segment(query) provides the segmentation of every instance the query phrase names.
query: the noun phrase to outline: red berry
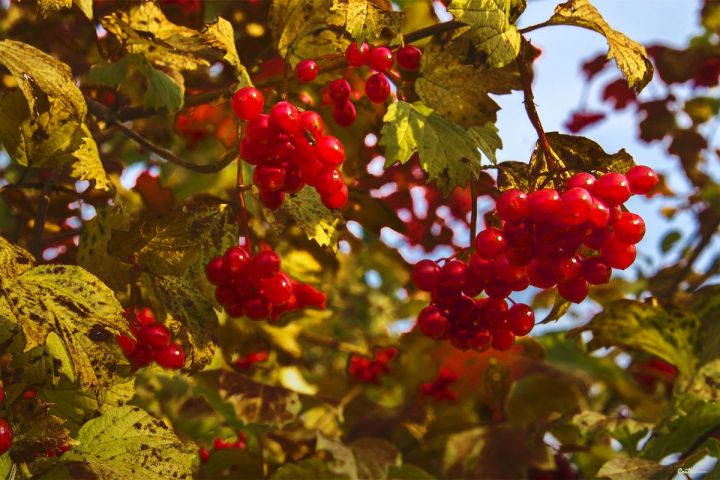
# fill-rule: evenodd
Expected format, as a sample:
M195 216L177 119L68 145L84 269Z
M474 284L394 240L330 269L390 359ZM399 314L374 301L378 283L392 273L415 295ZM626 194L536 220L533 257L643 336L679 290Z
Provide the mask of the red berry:
M315 139L319 138L323 133L324 127L323 123L322 118L317 112L309 110L300 113L299 119L300 129L306 131L312 134Z
M608 283L610 281L612 270L608 264L599 257L592 257L584 260L582 264L582 275L591 285L600 285Z
M173 344L155 353L155 360L161 367L169 369L178 369L184 366L185 362L185 353L181 346Z
M359 47L356 41L352 41L348 46L345 53L345 56L350 66L356 67L360 67L364 65L368 62L370 54L370 48L367 43L363 42Z
M228 304L224 304L225 311L227 315L233 318L239 318L244 316L244 305L242 301L237 302Z
M266 114L259 114L249 121L246 127L246 138L257 144L268 144L275 136L276 132L270 124L270 116Z
M458 291L462 290L465 280L466 273L468 268L467 264L459 260L453 260L447 261L441 269L441 283L443 287L449 290Z
M493 340L492 333L488 328L484 327L480 327L475 331L473 335L468 342L470 347L474 350L480 352L486 351L491 345Z
M610 216L610 210L604 202L598 198L593 198L593 205L590 211L588 219L593 226L599 228L607 226L609 222Z
M567 282L576 278L580 275L582 266L579 256L570 256L572 257L563 258L557 261L553 266L553 274L558 282Z
M349 126L355 122L357 115L356 109L354 105L351 101L346 101L340 104L336 104L333 109L333 118L338 125L345 127Z
M407 45L397 50L396 56L398 65L404 69L411 71L416 71L419 67L422 55L422 51L418 48L412 45Z
M257 89L253 87L245 87L234 93L231 103L233 110L237 117L243 120L250 120L261 114L264 106L264 99L262 93Z
M4 385L0 383L0 402L2 402L5 400L6 396L5 392Z
M425 336L434 339L440 339L446 334L448 326L448 319L439 308L433 305L430 305L421 310L418 316L417 323L419 329Z
M340 140L333 136L324 136L317 139L317 151L318 159L325 164L333 166L338 166L345 160L345 151L343 145Z
M636 246L625 243L623 243L612 236L606 240L600 250L601 257L610 267L622 270L627 269L634 261L636 257Z
M279 273L270 278L260 280L260 286L270 302L274 305L282 305L288 302L288 301L293 294L293 288L289 278L283 273Z
M170 343L171 338L169 330L164 325L155 323L157 324L144 326L139 330L138 338L141 343L148 346L154 350L158 350L167 347Z
M344 79L336 79L329 84L328 89L328 95L334 104L340 104L349 101L351 94L351 87L348 81Z
M394 57L392 52L389 48L385 47L376 47L371 51L369 59L370 67L379 72L385 72L392 68L394 61Z
M526 269L520 266L515 265L510 262L507 256L501 255L495 259L493 267L498 280L507 284L512 284L521 280L526 276Z
M510 189L503 192L499 197L496 203L496 207L498 214L502 220L512 223L517 222L526 218L529 212L528 201L528 195L518 189Z
M266 278L270 278L278 274L280 270L281 262L280 257L274 252L270 250L263 250L252 258L250 266L250 270L255 277L261 279Z
M206 448L203 447L199 449L199 453L201 461L201 463L205 464L208 460L209 462L210 454Z
M123 352L123 354L127 357L131 356L135 349L137 345L137 341L133 338L127 335L121 334L116 337L117 342Z
M250 260L250 256L244 248L240 246L233 246L227 249L223 257L223 270L226 275L230 276L238 274L244 270Z
M420 290L428 292L436 289L439 285L441 281L441 269L437 262L428 259L424 259L416 263L413 267L411 277L413 282Z
M658 184L659 180L655 172L652 168L645 166L640 165L630 168L625 174L631 190L633 194L638 194L643 195L649 192Z
M628 200L631 194L629 185L625 175L613 172L601 176L597 181L593 192L595 195L605 201L609 207L621 205Z
M296 77L299 81L304 82L310 82L316 78L319 72L318 64L313 60L306 59L301 61L296 65L295 72Z
M7 420L3 418L0 418L0 455L6 453L10 448L12 444L13 438L13 432L11 426Z
M136 369L149 365L153 361L154 353L152 349L144 345L138 345L129 358L133 368Z
M507 321L509 329L517 336L525 336L531 331L535 323L535 316L533 310L527 305L519 303L514 305L509 310L507 314Z
M482 258L487 259L494 259L504 252L506 248L506 242L502 231L496 228L491 227L480 232L475 239L476 254Z
M543 289L552 287L556 285L557 281L554 275L552 264L549 260L539 260L535 259L528 267L528 277L531 285Z
M339 209L345 206L347 202L349 197L349 193L348 186L344 183L341 184L340 190L333 194L324 196L321 196L321 200L324 206L330 209Z
M492 347L499 351L505 351L510 349L513 345L515 340L515 336L510 329L505 327L494 329L492 331Z
M580 303L587 297L589 289L588 283L584 278L580 277L564 283L558 283L558 293L564 298L574 303Z
M597 179L593 174L585 172L579 172L571 177L566 183L566 188L583 188L589 192L592 193L595 184Z
M245 299L243 306L245 312L248 317L254 320L261 320L270 317L272 307L270 301L264 295L254 295Z
M261 190L259 193L259 199L262 204L267 208L271 210L277 210L281 206L284 199L284 193L281 191L273 191Z
M529 214L530 218L536 222L546 222L555 218L560 207L560 197L557 191L553 189L546 188L537 191L530 194L528 198Z
M261 190L269 191L271 192L279 190L284 186L286 172L283 167L279 167L262 165L258 165L253 172L253 183Z
M506 223L503 227L503 232L508 246L518 249L528 249L534 246L534 233L532 224L528 222L517 222L515 223Z
M623 212L620 219L612 225L614 236L620 241L629 244L635 244L641 241L646 231L643 219L638 215L631 212Z
M314 179L315 187L321 196L330 196L340 191L343 184L343 179L341 173L336 168L330 167L325 167L318 172Z
M321 309L325 309L326 300L327 298L325 294L310 285L299 283L293 285L294 293L297 299L299 308L310 307L316 307Z
M22 398L25 400L29 400L33 399L37 397L37 392L34 388L29 388L23 392Z
M507 319L508 305L504 298L491 298L486 301L482 307L483 313L485 320L493 329L507 325Z
M270 120L271 124L286 132L291 133L298 131L299 127L299 113L296 107L290 103L285 101L281 101L272 106L270 113Z
M390 83L384 74L380 73L374 73L367 78L365 84L365 92L369 100L374 103L383 103L390 96Z
M566 225L578 225L585 222L588 218L593 207L593 200L589 192L583 188L574 187L563 193L560 200L560 207L558 211L558 217L560 221Z
M226 277L223 268L223 258L219 256L212 258L206 267L206 277L210 283L217 286L226 281Z
M285 169L285 177L284 182L281 188L283 192L291 193L295 193L300 191L304 187L305 183L303 177L301 169L295 164L290 163Z

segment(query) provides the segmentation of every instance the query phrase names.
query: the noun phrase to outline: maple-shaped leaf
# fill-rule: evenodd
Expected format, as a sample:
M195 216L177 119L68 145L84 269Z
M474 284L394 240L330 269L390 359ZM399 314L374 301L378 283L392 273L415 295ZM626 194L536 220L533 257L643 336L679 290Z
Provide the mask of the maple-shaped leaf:
M447 193L458 186L464 186L472 178L477 178L481 172L481 156L476 144L468 133L457 125L448 121L420 102L410 104L402 101L391 105L383 119L384 123L379 144L385 148L386 167L398 162L405 163L417 152L420 164L427 173L430 180L437 182L438 187Z
M624 108L630 104L635 102L637 98L635 91L629 88L626 81L622 79L618 79L606 85L604 89L603 88L602 98L612 104L615 110L619 110Z
M574 112L569 120L566 122L565 126L571 133L577 133L589 126L598 122L605 118L605 114L600 112L589 112L585 111L583 112Z
M570 0L557 6L553 16L548 20L548 24L563 24L576 26L596 31L601 34L607 39L609 45L608 58L614 58L618 67L630 86L637 92L641 91L652 78L653 68L644 47L613 28L608 24L593 5L587 0Z
M333 0L331 11L341 14L342 22L338 25L343 27L353 38L372 40L379 38L384 32L388 32L393 36L398 35L404 19L404 13L393 9L392 3L388 0Z

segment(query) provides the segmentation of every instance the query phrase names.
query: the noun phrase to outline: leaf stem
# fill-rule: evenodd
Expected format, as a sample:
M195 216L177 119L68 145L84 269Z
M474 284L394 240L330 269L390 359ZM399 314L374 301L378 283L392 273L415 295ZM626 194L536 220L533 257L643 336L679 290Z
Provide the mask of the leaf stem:
M553 23L549 21L545 21L537 24L528 26L521 29L519 29L519 33L523 34L531 32L535 30L549 26L558 25L555 23Z

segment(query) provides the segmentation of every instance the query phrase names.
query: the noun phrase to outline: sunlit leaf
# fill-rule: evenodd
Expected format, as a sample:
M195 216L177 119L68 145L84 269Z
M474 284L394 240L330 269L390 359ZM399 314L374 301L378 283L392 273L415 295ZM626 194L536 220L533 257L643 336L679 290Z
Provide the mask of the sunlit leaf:
M355 39L366 39L370 41L378 38L386 31L390 32L391 36L398 34L404 17L402 12L394 11L391 2L387 0L334 0L331 10L340 14L343 21L338 25L343 27Z

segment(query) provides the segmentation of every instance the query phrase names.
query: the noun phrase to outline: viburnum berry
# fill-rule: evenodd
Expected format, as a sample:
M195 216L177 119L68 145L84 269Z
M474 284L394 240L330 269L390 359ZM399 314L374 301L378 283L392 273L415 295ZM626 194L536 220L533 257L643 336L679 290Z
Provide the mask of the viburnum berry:
M492 347L499 351L505 351L510 349L513 345L515 340L515 336L509 328L505 327L500 327L492 330Z
M583 188L589 192L592 193L595 184L597 180L593 174L585 172L579 172L571 177L566 183L565 186L567 189L576 188Z
M397 50L396 56L397 62L400 67L406 70L415 71L419 68L422 55L422 51L418 48L412 45L407 45Z
M575 303L580 303L586 298L589 292L589 287L588 283L584 278L580 277L571 280L567 282L562 282L558 283L558 293L564 298Z
M578 225L585 222L588 219L593 207L593 200L589 192L583 188L575 187L566 191L561 195L558 213L558 217L561 222L567 225Z
M379 72L385 72L391 69L394 63L394 56L392 52L388 47L375 47L370 53L369 60L370 67Z
M640 216L631 212L623 212L619 220L618 220L612 224L613 234L619 241L629 244L635 244L641 241L645 233L645 224Z
M234 93L231 102L232 108L236 116L243 120L250 120L262 113L264 106L264 98L261 92L257 89L253 87L245 87Z
M365 84L365 93L369 100L374 103L384 103L390 95L390 84L386 76L382 73L374 73L367 78Z
M262 204L267 208L271 210L276 210L281 206L285 196L284 192L280 191L276 191L260 190L259 195L259 199Z
M421 394L425 396L429 396L436 400L444 400L455 401L457 398L457 394L449 389L450 385L458 380L458 375L454 372L446 368L441 368L434 380L430 382L421 383L420 388Z
M636 249L635 245L624 243L611 236L602 246L600 252L601 256L606 262L610 266L617 269L624 270L628 268L634 261L636 257Z
M330 209L339 209L343 207L347 202L349 198L349 191L348 186L344 183L342 183L340 189L336 192L332 194L326 195L321 196L321 201L323 205Z
M254 276L260 279L273 277L279 273L281 264L281 259L273 250L263 250L254 256L251 261L251 270Z
M348 46L345 52L345 57L351 67L360 67L365 65L368 63L370 54L370 48L367 43L363 42L359 45L353 40Z
M296 132L299 128L299 113L296 107L287 101L280 101L273 105L270 111L270 123L285 132L292 133Z
M648 193L658 184L659 180L654 170L648 166L637 165L628 170L625 175L628 181L631 190L633 194L638 194L643 195Z
M467 265L463 262L459 260L450 260L441 268L441 282L445 288L452 290L461 290L464 284L467 269Z
M529 213L528 200L528 195L518 189L510 189L503 192L498 198L496 205L497 212L501 219L507 222L516 222L525 219Z
M311 110L307 110L300 113L299 118L300 129L308 132L315 138L319 138L322 134L324 129L324 125L321 116L316 112Z
M222 264L222 268L225 275L234 275L240 272L246 268L250 259L249 253L242 246L234 246L227 249L221 260Z
M330 196L340 191L344 182L341 174L335 167L323 167L317 174L314 181L316 190L320 193L321 196Z
M606 284L610 281L612 270L610 266L605 261L599 257L591 257L582 261L582 274L589 284L598 285Z
M266 361L269 357L269 352L266 350L259 350L248 354L239 358L232 363L239 368L245 369L249 368L256 363L261 363Z
M415 264L412 270L412 282L421 290L430 292L439 286L441 279L441 270L439 265L435 262L431 260L425 259L426 260L421 260Z
M529 217L536 222L545 222L555 217L560 207L560 196L557 191L553 189L545 188L532 193L528 197Z
M272 192L279 190L283 187L285 180L286 172L285 168L273 166L258 165L253 172L253 182L259 189Z
M436 306L431 305L424 308L418 315L417 324L421 332L426 336L433 339L437 339L441 338L446 334L448 326L448 319L440 309Z
M619 173L611 172L599 177L594 188L594 194L603 200L611 207L620 205L629 199L631 194L629 185L625 176Z
M338 166L345 160L345 151L343 145L340 140L333 136L322 136L317 141L317 152L318 158L322 163L333 166Z
M185 362L185 353L181 346L176 344L172 344L155 353L155 361L161 366L168 369L178 369L184 366Z
M365 383L379 383L379 379L382 374L390 372L391 363L398 354L398 349L394 347L380 348L377 347L373 349L373 358L369 358L358 354L351 354L348 364L348 373L356 380Z
M338 125L345 127L349 126L355 122L357 115L356 109L354 105L351 101L346 101L335 105L333 109L333 118Z
M535 323L535 316L533 310L527 305L519 303L514 305L508 310L507 317L507 323L508 327L515 336L525 336L531 331Z
M9 450L12 445L13 439L13 431L11 426L8 421L4 418L0 418L0 455L4 454Z
M479 232L475 240L475 246L477 255L486 259L493 259L503 253L507 245L502 231L496 228L489 228Z
M314 80L317 76L319 72L319 68L317 63L313 60L307 59L301 61L296 65L295 72L296 77L299 81L304 82L309 82Z
M348 81L344 79L336 79L329 84L328 89L328 95L334 104L341 104L350 100L351 92L352 92L351 87Z
M139 331L138 340L142 343L148 346L154 350L159 350L165 348L170 344L171 336L169 330L164 325L156 323L157 324L143 326Z

